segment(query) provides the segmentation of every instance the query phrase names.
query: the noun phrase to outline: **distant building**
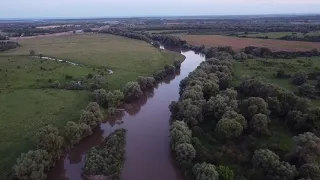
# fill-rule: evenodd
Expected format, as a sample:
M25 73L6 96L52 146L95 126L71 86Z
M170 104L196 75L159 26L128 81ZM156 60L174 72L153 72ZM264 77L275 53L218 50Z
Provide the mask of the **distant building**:
M85 32L82 30L77 30L76 29L75 34L83 34Z

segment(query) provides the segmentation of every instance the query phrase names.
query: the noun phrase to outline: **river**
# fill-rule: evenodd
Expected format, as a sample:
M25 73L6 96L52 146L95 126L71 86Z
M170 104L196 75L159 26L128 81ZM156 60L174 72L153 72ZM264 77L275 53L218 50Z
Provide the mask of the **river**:
M121 176L121 180L182 180L183 176L177 166L171 153L170 146L169 131L170 125L169 120L171 114L168 107L172 101L177 101L179 97L179 83L203 61L205 60L204 56L197 54L192 51L181 52L186 58L181 65L181 70L175 76L164 81L151 91L144 93L144 96L132 104L124 107L125 111L120 116L108 118L108 122L103 124L95 131L94 135L87 138L71 149L64 158L57 162L56 166L48 174L48 180L82 180L81 174L86 152L92 147L97 145L107 136L117 128L123 128L127 129L126 142L126 158ZM114 123L118 120L124 122L121 124Z

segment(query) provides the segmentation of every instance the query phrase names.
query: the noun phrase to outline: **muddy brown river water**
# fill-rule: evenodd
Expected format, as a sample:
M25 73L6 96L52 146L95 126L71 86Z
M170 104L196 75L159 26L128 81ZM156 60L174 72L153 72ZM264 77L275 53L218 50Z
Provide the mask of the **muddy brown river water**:
M170 113L168 107L172 101L178 100L179 96L179 83L203 61L205 60L204 56L197 54L192 51L188 51L180 53L186 57L186 60L182 63L180 72L176 74L176 76L166 80L158 85L154 90L145 93L144 97L135 102L131 105L124 108L125 112L116 117L108 118L108 122L103 124L95 131L94 135L87 138L71 149L64 158L60 160L48 175L48 180L82 180L81 175L86 153L90 149L94 146L98 145L102 140L117 128L123 128L127 129L126 142L126 158L121 176L121 180L183 180L182 174L177 167L171 153L170 146L169 131L170 123L169 125ZM119 124L114 123L118 119L125 123Z

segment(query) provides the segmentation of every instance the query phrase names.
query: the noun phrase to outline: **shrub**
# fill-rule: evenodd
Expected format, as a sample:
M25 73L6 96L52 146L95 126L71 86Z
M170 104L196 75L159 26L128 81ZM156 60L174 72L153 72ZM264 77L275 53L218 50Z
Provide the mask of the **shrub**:
M92 89L99 89L103 88L106 84L106 81L104 77L98 74L97 74L93 76L91 86Z
M60 89L61 85L59 81L57 79L55 82L54 80L53 86L52 84L53 88L54 88L58 89L59 87Z
M301 72L294 73L292 76L292 83L296 85L300 85L299 86L307 82L308 76L306 72L300 71Z
M123 89L125 99L128 100L128 101L137 99L143 95L143 93L141 89L139 84L136 82L128 82L124 87L124 91Z
M302 85L298 87L298 93L299 95L304 97L315 98L316 91L315 86L312 85L307 83L306 83L302 84Z
M216 168L216 169L219 175L219 180L234 180L234 176L233 169L232 171L229 167L225 166L221 166L221 165Z
M33 151L34 150L32 150L27 153L22 153L21 158L20 156L17 160L17 164L13 166L13 173L17 179L26 180L45 180L47 177L45 171L49 170L52 159L51 155L45 150L39 150L41 149Z

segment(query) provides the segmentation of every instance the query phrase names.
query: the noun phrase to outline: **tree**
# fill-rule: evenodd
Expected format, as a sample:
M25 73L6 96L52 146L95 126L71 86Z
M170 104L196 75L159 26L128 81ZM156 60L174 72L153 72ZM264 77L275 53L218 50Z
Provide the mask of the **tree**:
M267 171L266 179L273 180L294 180L298 173L295 166L290 164L286 162L281 162L280 164L274 167L268 173Z
M257 97L250 97L250 98L243 100L241 104L240 103L240 108L242 115L246 117L247 119L251 119L254 115L261 113L262 114L268 114L268 108L267 110L268 105L264 100L264 99Z
M289 127L295 130L301 130L305 129L306 126L305 121L306 123L306 118L304 114L300 111L292 111L288 112L288 113L286 117L286 122Z
M264 172L267 172L271 170L275 167L278 167L280 163L279 159L280 159L278 155L277 155L273 152L268 149L260 149L255 151L253 156L252 159L253 166L258 169Z
M185 143L190 144L191 142L192 134L191 130L190 130L185 122L181 121L174 121L170 129L171 145L173 150L174 149L178 146L177 145Z
M294 137L293 136L294 146L294 147L292 151L292 157L301 164L311 163L312 164L316 164L320 163L320 138L318 137L314 134L310 132L307 132Z
M31 49L29 52L30 55L33 56L35 55L35 51Z
M152 77L147 77L139 76L137 80L138 84L139 84L141 89L144 90L148 89L149 88L153 88L155 84L155 79Z
M215 129L215 133L217 136L218 137L222 139L228 139L238 137L242 134L243 128L243 127L240 123L233 119L228 119L224 118L226 119L221 119L217 124Z
M45 150L51 155L53 159L59 159L61 154L60 153L63 143L63 139L60 135L59 137L59 132L57 128L51 125L46 125L39 130L36 135L36 140L37 148L44 150Z
M107 100L108 107L117 107L121 105L124 99L124 95L123 92L120 91L120 90L116 90L112 92L109 91L106 96L106 100Z
M45 180L47 177L45 171L49 170L49 169L51 165L52 159L51 155L45 150L40 149L35 151L31 150L27 152L29 153L22 153L21 157L17 158L17 162L15 166L14 164L13 171L14 174L17 179L26 180Z
M137 99L143 95L143 93L141 89L139 84L136 82L129 82L124 86L124 90L123 91L125 99L131 101L129 100L133 100Z
M90 126L84 123L80 123L79 126L79 127L81 134L81 139L82 139L93 134L93 133Z
M94 99L98 104L102 106L106 104L107 100L107 94L106 90L102 89L98 89L93 92Z
M246 53L242 52L238 53L237 52L234 56L234 59L239 60L243 60L241 61L248 59L248 57Z
M226 119L233 119L239 123L240 123L244 130L245 129L247 128L247 122L245 118L240 114L236 113L238 112L232 111L227 111L223 114L222 119L228 118Z
M81 133L82 133L79 125L76 123L72 121L68 121L66 126L65 129L65 136L67 141L71 146L76 144L80 142L81 138Z
M302 84L302 85L298 87L298 93L299 95L304 97L315 98L315 95L316 91L315 86L312 85L307 83L306 83Z
M88 125L93 129L96 127L103 121L103 117L100 111L100 105L95 102L90 102L87 107L82 113L80 119L80 123L84 123Z
M57 89L61 87L61 85L59 81L57 79L55 82L54 80L53 87L54 88L56 88Z
M302 71L298 72L297 72L292 75L292 83L299 86L307 82L308 76L306 72Z
M203 85L203 90L202 88L204 96L208 98L212 96L216 96L219 92L219 85L216 83L212 81L206 81Z
M227 166L223 166L219 165L216 170L217 170L217 171L219 175L219 180L234 180L234 175L233 170L232 170L228 167Z
M314 164L306 164L302 165L299 169L300 175L300 177L307 178L305 179L309 178L313 180L320 179L320 167L318 165Z
M215 97L212 97L207 101L206 106L207 114L212 116L217 120L219 120L226 111L231 110L236 110L238 105L236 101L229 101L229 98L224 96L221 96L220 94Z
M196 180L219 180L219 175L217 171L216 170L214 165L205 163L201 163L201 164L198 163L193 166L192 171Z
M185 163L189 163L194 159L196 155L196 151L193 146L192 144L182 143L183 144L178 144L175 149L176 157L177 160L181 165Z
M203 120L202 109L201 105L195 105L193 101L190 99L185 99L181 101L177 104L179 112L178 115L179 119L183 120L187 123L192 126L195 126L199 124L199 122L202 122Z
M270 133L268 129L268 124L269 122L267 116L264 114L258 114L254 115L250 123L250 126L254 133L260 134L263 135L269 135Z
M164 68L164 69L167 75L168 74L174 74L175 72L175 67L172 65L166 64Z
M102 88L106 85L106 81L104 77L98 74L94 75L92 79L91 88L95 90L96 89L100 89Z

